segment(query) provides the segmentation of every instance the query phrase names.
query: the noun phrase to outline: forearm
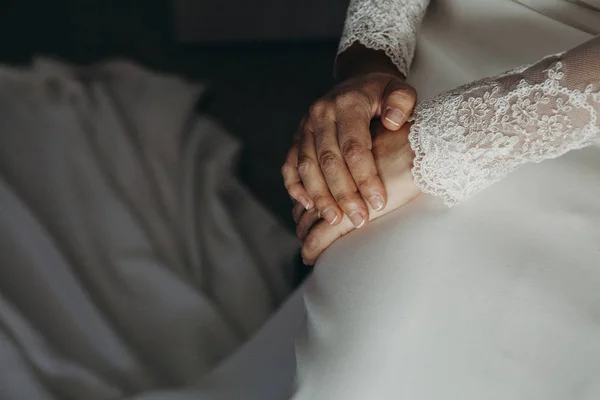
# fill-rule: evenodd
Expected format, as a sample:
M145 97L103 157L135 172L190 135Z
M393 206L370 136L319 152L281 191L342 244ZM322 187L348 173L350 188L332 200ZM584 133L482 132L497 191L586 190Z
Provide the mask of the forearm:
M411 143L416 155L413 173L416 183L423 191L442 197L448 205L456 204L503 178L509 173L525 163L542 161L591 144L600 131L600 37L562 54L548 57L538 63L470 84L440 95L417 106L414 116L415 123L410 134Z
M335 76L337 80L342 81L358 76L370 73L387 73L395 76L403 80L406 78L403 73L399 71L395 64L391 60L382 50L376 50L370 49L359 43L354 43L346 50L338 55L335 68Z

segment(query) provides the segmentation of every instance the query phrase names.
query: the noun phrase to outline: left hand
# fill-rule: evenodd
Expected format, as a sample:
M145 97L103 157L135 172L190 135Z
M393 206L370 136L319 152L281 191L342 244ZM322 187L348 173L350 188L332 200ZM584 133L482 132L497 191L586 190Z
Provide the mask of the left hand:
M411 123L404 124L399 131L392 131L385 128L381 123L377 123L374 128L373 151L376 165L388 195L388 206L379 212L369 208L370 219L376 219L404 205L419 195L420 191L414 183L411 171L413 165L414 153L411 148L408 139ZM305 210L301 204L296 204L292 213L297 224L297 234L303 244L302 249L302 257L305 264L312 265L324 250L340 237L356 229L349 218L345 215L340 224L333 225L322 219L316 209Z

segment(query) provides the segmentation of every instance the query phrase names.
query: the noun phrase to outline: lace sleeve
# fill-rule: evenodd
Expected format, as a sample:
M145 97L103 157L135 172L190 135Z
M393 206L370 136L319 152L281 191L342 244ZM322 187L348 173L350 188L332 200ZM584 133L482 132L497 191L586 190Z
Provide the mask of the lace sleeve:
M357 42L372 50L383 50L402 73L407 76L414 53L416 41L416 34L430 0L351 0L339 49L338 54L346 50L353 44Z
M409 138L416 155L413 171L416 184L425 192L441 197L447 205L453 205L496 182L523 164L558 157L571 150L583 148L593 143L600 131L598 116L600 109L600 36L564 54L550 56L533 65L519 68L496 77L485 79L466 85L423 102L417 106Z

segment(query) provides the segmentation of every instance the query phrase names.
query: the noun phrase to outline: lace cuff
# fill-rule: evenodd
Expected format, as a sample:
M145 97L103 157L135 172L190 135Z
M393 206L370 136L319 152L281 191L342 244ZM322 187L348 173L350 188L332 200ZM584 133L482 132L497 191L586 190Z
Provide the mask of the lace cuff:
M569 151L589 146L600 133L598 115L600 108L600 37L566 53L548 57L531 66L522 67L493 78L484 79L458 88L417 105L409 138L416 155L413 171L416 184L425 192L441 197L447 205L452 206L496 182L523 164L558 157Z
M408 75L415 49L417 32L426 10L429 0L351 0L338 54L346 50L353 44L357 42L372 50L383 50L404 76Z

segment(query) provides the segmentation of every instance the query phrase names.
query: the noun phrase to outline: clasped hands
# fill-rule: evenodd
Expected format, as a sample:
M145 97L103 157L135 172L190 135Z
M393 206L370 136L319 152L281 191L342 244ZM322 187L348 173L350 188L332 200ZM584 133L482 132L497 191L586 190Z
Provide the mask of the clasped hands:
M314 264L320 254L336 240L351 231L402 206L420 194L420 190L414 184L411 172L414 156L408 138L411 124L407 121L416 103L416 91L397 74L376 72L358 75L344 81L312 105L308 114L301 122L282 169L282 174L287 191L294 201L292 214L297 226L297 234L302 244L302 257L305 264Z

